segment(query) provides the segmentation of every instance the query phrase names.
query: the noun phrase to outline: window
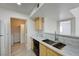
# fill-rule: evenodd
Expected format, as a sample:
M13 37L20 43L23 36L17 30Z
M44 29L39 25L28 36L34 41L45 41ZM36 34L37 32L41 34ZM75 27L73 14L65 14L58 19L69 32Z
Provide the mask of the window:
M60 34L69 35L71 35L71 20L66 20L68 21L60 21L60 23L58 24L60 24L59 28L60 32Z

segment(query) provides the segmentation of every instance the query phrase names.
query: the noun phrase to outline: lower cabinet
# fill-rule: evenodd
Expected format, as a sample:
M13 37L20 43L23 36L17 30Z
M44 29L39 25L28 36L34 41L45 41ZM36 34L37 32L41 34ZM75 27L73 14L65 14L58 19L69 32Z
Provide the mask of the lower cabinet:
M60 54L48 48L47 49L47 56L62 56Z
M44 45L40 44L40 56L46 56L46 47Z
M34 44L32 39L31 46L32 50L34 50Z
M40 44L40 56L60 56L62 55L50 49L42 44Z

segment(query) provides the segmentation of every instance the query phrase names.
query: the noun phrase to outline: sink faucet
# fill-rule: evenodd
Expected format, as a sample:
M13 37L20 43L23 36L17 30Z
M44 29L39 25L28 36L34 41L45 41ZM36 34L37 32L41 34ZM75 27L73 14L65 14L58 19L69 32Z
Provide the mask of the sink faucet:
M58 41L58 38L55 31L55 41Z

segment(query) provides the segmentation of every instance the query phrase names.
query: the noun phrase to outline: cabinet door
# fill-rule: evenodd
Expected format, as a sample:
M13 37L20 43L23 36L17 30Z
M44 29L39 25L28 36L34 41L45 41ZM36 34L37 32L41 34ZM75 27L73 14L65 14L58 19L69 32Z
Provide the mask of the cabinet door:
M44 21L43 17L36 17L35 20L35 27L37 31L42 31L43 29L43 25Z
M40 56L46 56L46 47L44 45L40 44Z
M42 16L40 19L39 17L39 30L41 30L42 32L43 28L43 23L44 21Z
M61 55L52 50L48 48L47 49L47 56L61 56Z
M36 19L35 22L35 29L38 30L39 30L39 19Z

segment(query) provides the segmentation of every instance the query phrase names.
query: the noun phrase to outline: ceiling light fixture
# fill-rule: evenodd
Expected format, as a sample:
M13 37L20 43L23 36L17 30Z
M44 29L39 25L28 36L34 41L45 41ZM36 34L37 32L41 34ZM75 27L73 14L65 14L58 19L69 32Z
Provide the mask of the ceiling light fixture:
M20 1L19 3L18 1L17 5L21 5Z
M43 3L38 3L35 8L34 7L31 13L30 12L30 17L32 17L39 9L40 8L45 4Z

